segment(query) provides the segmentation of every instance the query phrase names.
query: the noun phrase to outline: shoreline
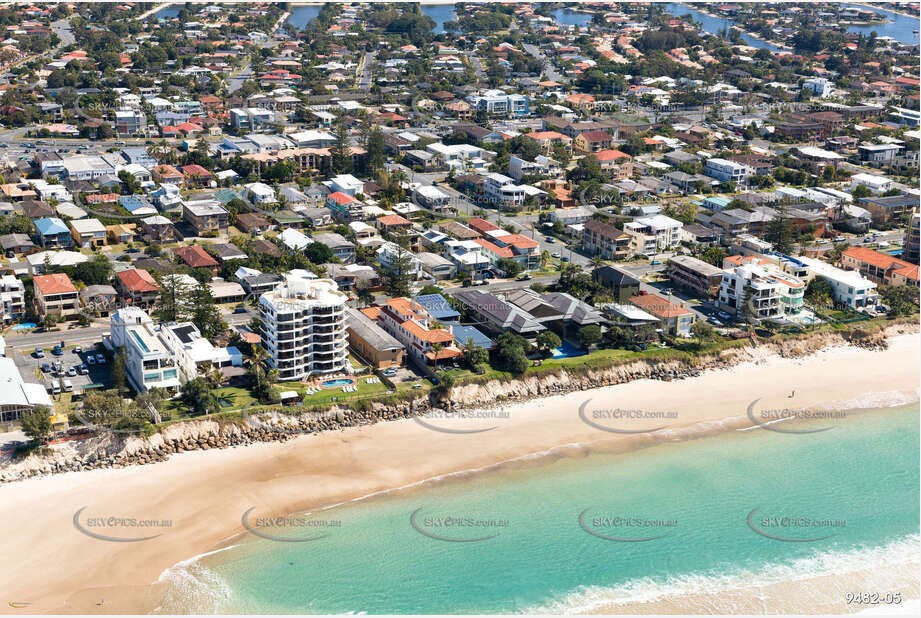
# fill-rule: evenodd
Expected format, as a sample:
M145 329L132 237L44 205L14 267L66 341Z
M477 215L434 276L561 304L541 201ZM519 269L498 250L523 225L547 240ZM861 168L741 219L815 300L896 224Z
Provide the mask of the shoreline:
M165 587L157 580L172 567L224 546L244 531L240 515L255 505L262 514L280 515L316 509L455 476L471 474L518 459L528 460L585 453L592 444L611 444L627 450L664 442L692 439L752 425L744 410L754 400L778 409L791 406L790 390L797 408L818 408L831 404L876 407L879 392L902 396L903 402L918 399L917 365L921 335L913 334L890 338L888 350L873 351L847 346L827 348L808 356L791 359L774 356L724 369L708 370L698 377L671 382L644 380L506 404L507 419L431 420L443 427L484 428L495 426L495 430L465 435L432 431L409 419L299 437L282 443L262 443L238 449L196 451L175 456L164 463L40 477L1 487L0 521L20 533L9 541L11 553L25 557L21 562L0 567L13 601L33 603L26 611L82 613L153 611ZM81 534L72 526L75 513L86 506L86 516L138 517L175 522L159 539L133 543L99 541ZM653 422L663 430L624 437L602 432L579 420L576 409L593 399L592 409L607 403L623 408L678 411L678 418ZM636 432L650 429L650 421L631 419L622 422ZM97 603L105 597L104 611Z

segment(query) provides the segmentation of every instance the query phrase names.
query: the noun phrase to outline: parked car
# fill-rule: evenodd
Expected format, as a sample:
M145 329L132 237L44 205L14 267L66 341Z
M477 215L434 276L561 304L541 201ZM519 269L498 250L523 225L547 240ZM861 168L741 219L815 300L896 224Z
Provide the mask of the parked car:
M478 286L484 286L488 284L488 282L484 279L479 280L475 281L473 285Z
M732 316L728 313L724 311L718 311L718 316L724 320L731 320Z
M94 356L91 354L87 356L86 363L91 366L96 365L96 361Z
M67 375L72 377L77 375L77 371L75 367L71 366L73 367L69 367L67 371Z
M73 349L73 353L77 355L79 355L83 353L82 347L78 346Z
M96 356L96 360L97 364L102 365L106 364L106 361L105 357L101 354L97 354Z
M51 365L46 362L41 365L41 368L42 372L47 373L51 372Z
M545 241L548 243L556 243L555 238L551 237L547 236L549 237L545 237Z
M80 365L78 369L78 373L81 375L86 375L89 373L87 365L85 363Z
M60 346L56 346L52 348L52 354L55 356L62 356L64 352L63 348L59 347Z
M67 392L72 392L73 390L73 384L70 380L66 379L64 381L63 379L64 391Z
M45 355L43 349L40 347L36 347L34 351L34 356L37 358L44 358Z
M531 275L527 273L520 275L517 278L518 281L527 281L532 279Z

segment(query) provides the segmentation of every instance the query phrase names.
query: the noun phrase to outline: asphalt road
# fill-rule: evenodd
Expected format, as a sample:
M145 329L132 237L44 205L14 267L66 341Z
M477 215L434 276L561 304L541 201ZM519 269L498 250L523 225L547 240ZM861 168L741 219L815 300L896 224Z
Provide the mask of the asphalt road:
M8 333L5 337L8 348L18 350L38 347L49 348L63 340L69 345L79 345L84 346L99 342L104 334L110 331L110 325L97 323L87 327L82 327L73 322L62 325L60 331L38 332L20 335ZM252 310L245 313L239 313L223 314L223 319L231 326L247 325L256 315Z
M547 79L560 83L567 83L569 80L558 72L551 60L544 55L536 45L524 43L522 45L526 52L535 58L542 61L543 65L543 72Z
M373 70L376 52L368 52L363 55L357 71L359 88L362 92L367 94L371 89L373 74Z

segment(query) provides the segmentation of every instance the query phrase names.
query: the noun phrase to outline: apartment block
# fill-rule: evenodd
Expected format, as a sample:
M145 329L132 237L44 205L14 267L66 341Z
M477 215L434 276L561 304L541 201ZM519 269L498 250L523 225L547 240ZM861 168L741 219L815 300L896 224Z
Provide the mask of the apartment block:
M25 313L25 291L24 284L13 275L3 275L0 279L0 311L2 311L2 320L9 321L19 317Z
M608 260L619 260L627 258L630 253L631 236L614 226L592 218L584 224L582 239L583 248L592 255L596 255Z
M259 301L262 341L269 355L268 365L277 370L280 380L300 380L313 375L340 372L349 372L351 368L347 356L347 343L345 305L349 297L337 289L335 282L329 279L308 279L306 273L292 271L285 276L285 282L273 290L262 294Z
M692 290L704 296L714 297L718 295L723 277L724 271L720 268L696 258L678 255L668 259L668 276L677 286Z
M724 271L720 285L718 305L723 309L738 315L749 315L758 319L782 319L786 316L798 313L802 310L805 284L799 279L770 264L763 263L759 258L753 256L740 266L730 268Z

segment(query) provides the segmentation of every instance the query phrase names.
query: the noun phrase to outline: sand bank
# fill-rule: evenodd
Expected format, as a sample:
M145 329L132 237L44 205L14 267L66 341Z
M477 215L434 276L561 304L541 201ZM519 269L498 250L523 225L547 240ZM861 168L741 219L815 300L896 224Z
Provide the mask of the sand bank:
M756 410L816 408L833 401L848 407L872 407L918 399L919 334L892 338L888 350L874 351L848 347L829 348L809 357L793 359L772 358L675 382L642 381L511 404L480 418L457 419L427 418L424 425L410 419L240 448L185 453L160 464L56 475L0 486L0 521L3 525L6 560L0 565L0 580L5 581L9 601L30 606L14 609L3 603L3 612L133 613L155 609L162 590L153 584L164 570L181 561L212 550L244 530L240 518L253 506L259 515L280 514L317 508L463 471L546 452L582 451L590 444L622 442L625 449L666 440L679 440L753 425L745 411L757 399ZM624 431L660 430L651 435L614 433L597 425ZM129 542L101 540L86 533L125 539L154 538ZM638 410L653 414L611 415L614 410Z

